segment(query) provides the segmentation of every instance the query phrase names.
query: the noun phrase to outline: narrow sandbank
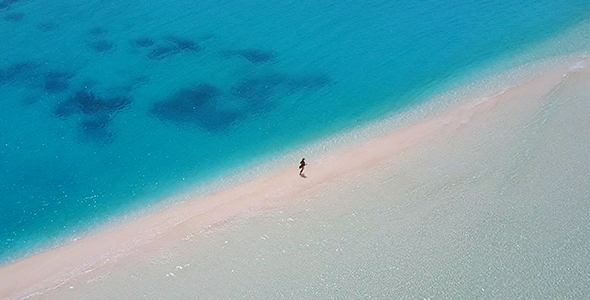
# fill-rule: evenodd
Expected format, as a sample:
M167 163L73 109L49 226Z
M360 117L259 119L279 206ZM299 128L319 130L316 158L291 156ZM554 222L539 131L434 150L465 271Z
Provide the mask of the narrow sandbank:
M334 185L342 178L357 178L361 183L364 176L373 172L376 168L397 158L402 153L419 153L425 149L424 145L436 140L443 144L450 143L454 148L469 145L471 138L483 132L481 128L489 128L501 123L502 130L520 125L519 118L538 112L543 107L545 98L559 87L570 73L586 71L578 60L561 64L527 82L511 88L500 94L471 100L444 113L398 131L393 132L355 147L342 149L316 159L309 168L307 179L297 176L297 169L279 170L265 177L203 198L190 201L114 229L85 238L64 246L31 257L0 269L0 298L19 299L51 292L66 291L72 282L83 282L88 277L133 265L133 260L159 250L173 242L194 234L247 212L270 209L282 206L294 200L309 196L326 189L335 189ZM417 162L407 159L406 167L410 168ZM488 115L492 115L497 118L491 121Z

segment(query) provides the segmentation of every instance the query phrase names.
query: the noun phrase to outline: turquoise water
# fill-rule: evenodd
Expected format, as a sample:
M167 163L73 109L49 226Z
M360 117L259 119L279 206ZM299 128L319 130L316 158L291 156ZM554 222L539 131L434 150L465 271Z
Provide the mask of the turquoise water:
M81 235L87 230L121 216L124 212L150 205L188 186L224 175L253 162L367 122L419 103L425 96L441 90L459 78L548 39L589 17L589 1L456 1L450 4L434 1L395 2L389 1L223 1L84 1L59 0L53 2L6 0L0 3L0 196L0 263L7 263Z

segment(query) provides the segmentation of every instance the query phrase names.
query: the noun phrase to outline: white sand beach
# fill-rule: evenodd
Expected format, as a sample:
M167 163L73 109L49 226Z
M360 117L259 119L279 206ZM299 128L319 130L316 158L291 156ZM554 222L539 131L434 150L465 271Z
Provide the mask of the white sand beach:
M320 157L307 157L309 164L304 178L298 176L297 165L203 198L190 201L130 223L34 256L0 269L0 298L5 299L324 299L370 299L561 298L582 299L590 293L590 186L590 125L590 61L579 58L557 64L530 80L498 94L474 98L439 115L364 143L332 152Z

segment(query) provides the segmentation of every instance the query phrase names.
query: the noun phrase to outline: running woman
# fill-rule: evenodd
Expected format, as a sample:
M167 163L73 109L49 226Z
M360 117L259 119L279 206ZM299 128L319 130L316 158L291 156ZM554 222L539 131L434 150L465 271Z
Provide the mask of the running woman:
M302 158L302 159L300 163L299 169L300 169L299 175L303 175L304 170L306 165L305 158Z

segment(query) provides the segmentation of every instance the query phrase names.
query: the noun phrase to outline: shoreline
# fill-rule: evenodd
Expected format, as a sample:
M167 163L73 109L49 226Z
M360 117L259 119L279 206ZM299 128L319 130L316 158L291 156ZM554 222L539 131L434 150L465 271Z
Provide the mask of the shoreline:
M577 71L576 63L579 59L572 62L562 63L550 72L538 75L529 81L488 97L473 99L420 122L351 147L343 147L311 160L307 178L298 178L296 166L291 169L281 168L262 177L218 192L198 200L193 199L162 211L98 233L0 268L0 298L20 299L42 294L47 291L58 288L71 280L100 268L119 266L136 252L152 251L164 244L166 240L179 238L206 229L250 211L258 211L272 208L309 194L315 189L321 189L345 175L356 175L390 160L398 153L412 150L416 145L426 143L444 133L452 133L469 124L479 116L493 109L500 109L503 100L514 94L531 92L535 95L544 95L559 85L568 74Z

